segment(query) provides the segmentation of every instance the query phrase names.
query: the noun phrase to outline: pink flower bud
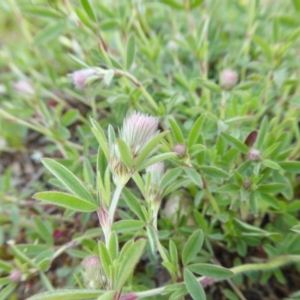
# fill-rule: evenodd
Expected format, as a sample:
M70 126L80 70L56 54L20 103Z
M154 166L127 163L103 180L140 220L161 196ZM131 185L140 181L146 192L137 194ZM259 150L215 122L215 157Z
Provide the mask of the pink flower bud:
M229 69L224 69L220 74L220 84L224 90L230 90L237 84L238 80L238 74L236 71Z
M18 282L20 281L22 277L22 273L21 271L17 269L13 269L10 273L10 275L9 276L12 282Z
M95 70L91 68L86 68L88 69L84 69L76 71L72 74L74 84L77 88L82 89L86 88L86 83L88 79L89 78L94 75L96 74Z
M85 284L87 288L96 289L101 288L103 285L104 280L101 275L101 263L99 257L93 255L86 258L82 261L82 265L84 269L84 274Z
M128 294L126 294L121 296L120 299L121 300L134 300L138 299L138 296L136 294L132 293Z
M179 158L181 158L185 157L187 152L186 147L185 145L181 144L176 144L173 148L173 152L175 152Z
M30 83L26 80L21 80L13 84L13 88L15 91L16 92L20 94L29 96L34 94L34 91Z
M252 149L250 150L248 155L249 159L250 160L254 162L258 162L261 158L260 151L256 149Z

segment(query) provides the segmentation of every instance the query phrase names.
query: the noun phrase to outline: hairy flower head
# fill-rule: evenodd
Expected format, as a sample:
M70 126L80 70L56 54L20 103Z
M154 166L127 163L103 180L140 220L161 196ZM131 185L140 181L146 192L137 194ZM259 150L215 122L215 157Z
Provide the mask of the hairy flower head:
M80 89L82 89L86 88L88 78L89 78L94 75L96 75L96 71L92 68L86 68L88 69L84 69L76 71L73 73L72 74L73 82L76 87Z
M132 153L133 158L137 157L141 150L147 143L151 139L158 134L158 119L154 117L141 113L137 112L133 112L133 113L125 118L123 125L120 131L120 137L128 146Z

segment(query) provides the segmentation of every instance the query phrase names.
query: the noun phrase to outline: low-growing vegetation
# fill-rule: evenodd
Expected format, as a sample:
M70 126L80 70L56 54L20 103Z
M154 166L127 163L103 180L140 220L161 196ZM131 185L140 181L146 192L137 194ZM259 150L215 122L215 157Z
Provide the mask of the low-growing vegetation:
M300 181L300 118L299 69L300 1L212 0L103 0L10 0L0 2L0 70L0 300L29 299L90 299L105 300L166 299L231 299L300 299Z

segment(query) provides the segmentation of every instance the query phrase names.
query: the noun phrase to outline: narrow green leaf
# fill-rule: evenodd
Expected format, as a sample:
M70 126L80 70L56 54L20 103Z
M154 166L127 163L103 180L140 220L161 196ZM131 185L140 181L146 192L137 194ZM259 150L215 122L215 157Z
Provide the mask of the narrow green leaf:
M106 247L103 242L99 241L98 243L98 247L99 255L101 259L101 263L106 276L109 278L110 274L110 267L112 264L111 257Z
M171 127L174 138L176 143L184 144L184 139L183 134L179 126L175 120L174 122L174 120L170 118L168 119Z
M1 270L9 272L15 268L8 263L0 259L0 270L3 271Z
M95 175L90 162L89 159L85 158L84 157L83 166L83 177L85 181L86 182L92 187L94 186L95 178L94 174Z
M201 175L194 169L192 168L184 167L184 170L190 180L194 183L200 188L202 189L203 187L203 183Z
M90 117L90 121L92 125L92 127L91 128L95 136L98 141L100 146L106 157L107 161L108 161L110 157L109 152L108 143L105 135L104 132L98 122L91 118Z
M182 254L182 261L184 266L188 265L194 258L200 250L202 246L203 242L204 239L202 230L199 229L195 231L189 238L183 249Z
M202 286L197 280L195 276L187 269L185 269L184 272L184 281L188 291L191 296L194 300L206 300L206 299L205 293Z
M130 35L129 39L128 39L126 55L126 69L129 70L134 60L135 54L135 39L133 35Z
M150 140L142 149L138 157L136 158L135 163L135 168L138 169L139 169L139 167L152 152L158 147L159 143L163 138L166 133L167 132L162 132Z
M135 268L137 263L138 263L143 253L145 247L146 241L143 239L141 239L136 242L130 246L129 250L126 252L126 256L122 257L122 259L121 264L118 271L118 276L116 284L116 288L117 290L123 287L123 286Z
M96 22L97 21L96 16L92 7L88 0L81 0L82 7L83 7L86 13L92 21Z
M201 275L213 278L218 280L222 280L227 279L233 276L234 276L234 274L231 270L224 268L223 267L210 264L202 263L196 263L198 264L193 264L188 266L188 269L192 272Z
M258 135L255 145L257 149L261 149L263 145L266 140L267 133L269 128L269 125L268 118L265 116L262 121L260 129Z
M296 161L283 161L278 163L281 167L283 169L288 172L300 174L300 162Z
M35 226L37 230L37 231L42 239L48 244L53 244L53 238L51 233L44 223L40 218L36 217L32 220L34 220Z
M113 261L118 258L119 250L118 238L116 233L114 232L113 231L110 237L108 248L111 259L111 261Z
M189 134L188 138L188 142L187 144L189 149L195 144L197 143L197 140L201 131L203 125L206 117L206 114L202 114L202 115L198 117L198 118L192 127Z
M16 289L17 285L17 283L11 283L9 284L0 291L0 300L4 300L9 299L9 295Z
M249 152L249 148L245 144L234 137L229 135L228 134L223 132L221 135L225 140L235 148L241 152L245 154L247 154Z
M27 7L22 7L22 12L24 12L26 14L34 15L34 16L47 18L56 19L62 19L63 17L63 15L59 12L53 9L48 6L48 7L36 5L35 6Z
M171 239L169 242L169 248L170 254L171 262L175 267L178 263L178 254L177 250L176 245Z
M41 193L37 193L33 196L35 199L45 201L65 208L83 212L92 212L97 210L97 208L96 204L90 202L85 200L66 193L60 192L39 192Z
M40 31L35 37L33 42L33 46L39 46L54 39L56 39L61 35L64 30L65 26L65 23L63 22L56 22L52 23L51 21L50 25L47 26Z
M201 78L197 78L197 82L199 82L201 86L213 92L220 93L221 91L221 87L219 85L212 81Z
M97 298L97 300L113 300L117 298L115 298L118 293L115 291L107 291L109 292L105 292L104 294Z
M169 185L169 184L173 182L181 175L182 171L182 169L180 168L174 168L166 173L163 177L161 181L161 185L162 189L163 189Z
M126 188L124 188L122 192L123 197L125 200L127 205L132 212L137 215L140 220L145 221L143 211L142 213L141 205L137 198Z
M167 152L169 153L165 153L159 154L155 156L151 157L143 162L136 170L137 171L143 170L144 169L154 164L172 158L174 159L178 156L173 152Z
M122 221L115 222L112 227L112 229L119 233L129 232L133 232L137 231L141 229L145 226L145 222L144 221L136 220L120 220Z
M102 290L88 290L68 289L60 289L62 290L57 290L43 293L35 295L27 299L28 300L78 300L89 299L97 297L106 292Z
M118 147L122 162L130 169L132 168L133 164L132 155L130 150L127 144L121 139L117 139L117 143Z
M272 169L281 170L281 166L274 161L266 159L265 158L262 162L263 165Z
M239 186L235 184L228 184L226 185L225 185L221 187L216 190L217 193L232 192L236 192L240 190L240 186Z
M61 124L66 127L72 124L78 119L79 115L79 111L76 109L70 109L70 110L66 112L63 116L61 120Z
M59 163L53 160L48 158L44 158L42 161L45 167L64 185L68 190L84 200L93 204L95 204L95 202L92 196L89 192L77 177L65 167Z
M264 184L259 186L258 191L264 193L278 193L280 192L287 187L285 184L279 183L272 183L268 184Z
M154 252L157 251L157 235L155 230L152 225L148 224L146 228L148 239L151 247L152 253L156 253Z
M219 168L211 166L203 166L201 167L203 171L203 172L209 176L216 178L224 179L228 178L229 175L226 172Z

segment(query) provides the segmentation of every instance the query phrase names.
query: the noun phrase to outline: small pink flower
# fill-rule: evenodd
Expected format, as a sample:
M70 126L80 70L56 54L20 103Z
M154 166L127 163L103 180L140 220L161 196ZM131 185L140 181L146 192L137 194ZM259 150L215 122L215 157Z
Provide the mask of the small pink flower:
M26 80L21 80L13 84L13 87L16 92L20 94L27 95L33 95L34 93L34 91L30 83Z
M257 162L261 159L261 155L259 150L255 149L251 149L249 152L248 156L249 160L254 161L252 162Z
M20 281L22 277L22 273L21 271L17 269L13 269L10 273L9 277L12 282L18 282Z
M76 71L73 74L72 72L73 82L74 84L77 88L82 89L86 88L87 84L86 83L88 79L89 78L94 75L96 75L96 73L94 69L92 68L86 68L88 69L84 69Z
M220 85L226 90L230 90L237 84L238 80L238 73L235 71L230 69L226 69L222 71L220 75Z
M144 114L138 112L134 112L124 119L123 125L120 131L120 138L124 140L127 145L128 145L132 152L133 157L137 157L141 150L152 138L158 134L158 119L154 117Z

